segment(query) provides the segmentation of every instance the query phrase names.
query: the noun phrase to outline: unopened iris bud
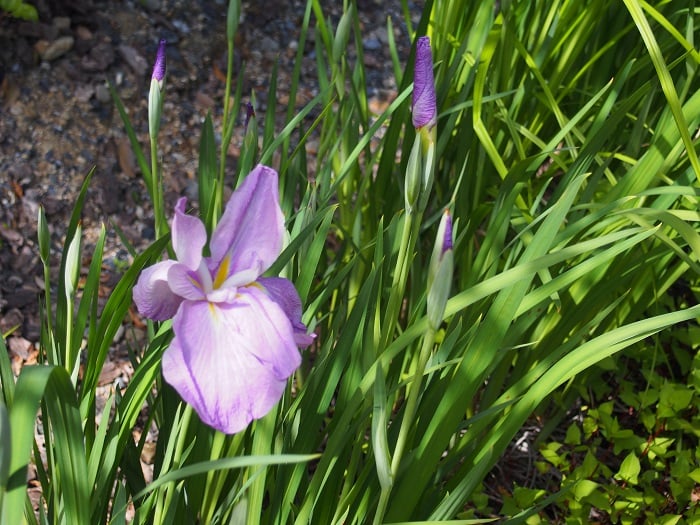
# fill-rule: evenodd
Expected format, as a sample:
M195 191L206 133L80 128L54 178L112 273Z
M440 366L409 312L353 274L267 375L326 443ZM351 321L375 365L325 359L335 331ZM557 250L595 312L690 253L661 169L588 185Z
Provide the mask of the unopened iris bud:
M148 106L149 118L149 134L152 139L156 137L159 129L162 110L162 93L166 72L166 40L162 39L159 43L153 70L149 94L149 102Z
M454 258L453 254L452 223L450 212L447 208L442 217L439 227L429 266L427 306L427 314L430 325L433 329L437 330L442 322L447 301L449 297L453 275Z
M256 114L254 108L255 99L252 96L252 102L247 103L246 108L246 115L244 125L245 127L243 145L241 152L241 156L239 160L242 172L250 171L256 163L258 152L258 141L259 135Z
M50 236L45 214L44 209L40 205L38 215L37 230L37 234L40 258L44 266L48 266L49 262L50 246Z
M227 13L227 40L231 42L233 41L239 23L240 15L240 0L229 0L229 3Z
M429 37L423 36L418 39L416 46L416 53L414 75L414 83L412 101L412 119L414 127L418 130L425 127L429 129L433 128L437 121L437 112L435 86L433 72L433 63Z
M405 200L407 209L411 210L419 199L419 210L425 209L433 181L435 169L435 154L437 111L432 55L429 37L425 36L417 39L412 104L412 122L416 130L416 136L407 167Z
M82 228L80 222L68 247L66 254L65 273L64 272L66 298L70 300L74 295L78 283L80 272L80 247Z
M246 105L246 114L244 124L244 134L247 132L249 123L250 123L251 119L255 119L256 115L253 104L249 101Z
M165 77L166 69L166 45L167 43L165 39L161 39L158 48L153 70L152 77L154 79L159 83L159 86L162 90L162 85Z

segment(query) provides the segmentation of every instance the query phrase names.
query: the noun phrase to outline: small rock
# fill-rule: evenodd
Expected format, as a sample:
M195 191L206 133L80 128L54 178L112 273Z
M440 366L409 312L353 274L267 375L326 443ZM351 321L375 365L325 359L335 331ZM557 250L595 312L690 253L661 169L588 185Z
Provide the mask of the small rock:
M28 358L30 353L33 348L32 343L28 340L22 337L15 337L17 336L8 338L8 346L10 353L18 357L24 361Z
M52 21L52 25L60 32L66 32L70 30L71 20L69 17L55 17Z
M210 109L214 107L216 103L212 97L202 91L198 91L195 96L195 103L196 107L205 111Z
M41 58L43 60L48 62L56 59L70 51L74 44L74 38L71 36L62 36L50 43L45 44L46 41L38 41L35 47Z
M258 43L259 49L264 52L274 52L279 50L279 45L278 41L273 38L268 36L264 36Z
M367 38L363 40L363 46L366 51L376 51L382 48L381 41L377 38L371 37L372 38Z
M0 317L0 332L4 333L8 332L16 327L21 326L24 320L24 316L21 311L17 308L11 308L4 316Z
M127 137L122 136L116 140L117 144L117 153L120 169L130 178L135 178L136 164L135 158L131 144Z
M86 71L92 72L105 71L113 62L115 57L113 47L110 42L100 42L91 49L88 55L83 57L81 61L81 68Z
M95 93L95 87L89 84L82 84L77 86L75 90L74 95L77 100L81 102L86 102L90 100Z
M181 20L180 20L175 19L172 23L175 28L181 33L185 35L189 33L190 29L187 23Z
M95 95L97 100L101 103L105 104L111 101L111 95L108 87L104 84L98 84L95 89Z
M38 301L38 290L32 286L25 284L14 292L13 294L8 294L7 299L9 308L21 308L33 303L36 304Z
M364 64L366 67L376 69L382 67L383 61L378 58L375 53L366 53L363 58L364 58Z
M91 40L94 36L91 30L83 25L78 25L75 31L76 32L76 36L81 40Z
M160 7L160 3L161 4L160 0L142 0L142 5L148 10L152 11L156 11L161 8Z
M148 63L134 48L125 44L120 44L117 49L122 58L134 71L138 75L143 77L148 69Z

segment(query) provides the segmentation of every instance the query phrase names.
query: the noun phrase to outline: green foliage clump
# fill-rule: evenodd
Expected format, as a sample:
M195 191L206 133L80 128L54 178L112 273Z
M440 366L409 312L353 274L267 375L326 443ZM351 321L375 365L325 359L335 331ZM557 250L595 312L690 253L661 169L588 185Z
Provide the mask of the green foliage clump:
M517 485L505 499L501 512L512 516L524 510L526 524L551 523L556 516L556 523L587 524L593 515L604 522L627 524L646 523L682 524L697 523L700 518L698 495L700 484L700 380L700 334L696 327L682 327L653 345L644 345L632 352L627 350L607 371L600 367L591 371L576 388L584 404L579 410L566 414L571 421L562 440L547 439L539 448L540 460L535 463L541 479L561 481L536 488Z
M26 20L30 20L34 21L38 20L38 14L36 8L32 5L21 0L0 0L0 10L5 12L14 17Z

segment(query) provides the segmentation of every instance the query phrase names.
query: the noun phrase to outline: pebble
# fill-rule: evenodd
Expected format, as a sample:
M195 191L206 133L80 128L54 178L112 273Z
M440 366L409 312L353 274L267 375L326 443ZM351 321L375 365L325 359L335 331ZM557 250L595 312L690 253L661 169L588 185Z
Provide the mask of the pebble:
M190 29L187 23L181 20L175 19L172 23L175 28L183 34L187 35L190 31Z
M95 93L95 87L89 84L81 84L76 87L74 94L76 100L83 102L87 102Z
M258 46L261 51L269 53L270 52L274 52L279 50L279 44L277 40L269 36L265 36L258 42Z
M95 89L95 96L98 101L105 104L111 101L111 95L108 87L104 84L98 84Z
M152 11L156 11L160 9L161 5L161 4L160 0L142 0L142 5L148 10Z
M48 42L44 40L40 40L35 44L35 48L43 61L52 61L62 56L72 49L74 44L74 38L71 36L64 36L58 38L52 42Z
M81 59L81 68L86 71L94 72L101 71L105 71L114 61L115 57L113 47L110 42L105 41L97 44L90 50L89 55L85 56Z
M79 25L76 29L76 34L79 39L84 40L91 40L94 36L91 30L83 25Z
M379 39L374 37L370 37L372 38L367 38L363 40L363 46L366 51L376 51L381 49L382 45Z
M22 312L17 308L11 308L4 314L6 315L0 317L0 330L2 333L6 333L18 326L21 326L24 320L24 316Z
M121 44L116 48L122 58L138 76L144 76L148 68L148 64L144 57L139 54L134 48L125 44Z
M30 304L38 302L38 290L32 286L24 285L13 293L8 295L7 299L7 303L10 308L21 308Z
M70 30L71 23L71 19L68 17L56 17L52 19L52 24L54 28L61 32L66 32Z
M10 353L17 356L23 360L23 361L28 359L30 351L34 348L33 347L32 343L26 339L22 337L15 336L8 338L8 346Z

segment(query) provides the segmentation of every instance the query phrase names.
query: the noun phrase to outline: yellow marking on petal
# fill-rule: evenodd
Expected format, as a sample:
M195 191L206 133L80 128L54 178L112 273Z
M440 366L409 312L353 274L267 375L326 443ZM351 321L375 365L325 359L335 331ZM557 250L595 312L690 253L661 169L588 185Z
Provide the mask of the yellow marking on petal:
M201 290L202 288L202 287L198 280L189 275L187 277L190 282L197 288Z
M218 268L213 284L213 288L217 289L221 286L228 276L228 272L230 264L230 256L226 255L222 260Z
M209 308L212 315L215 319L217 318L217 314L216 309L214 303L209 302L208 305Z

